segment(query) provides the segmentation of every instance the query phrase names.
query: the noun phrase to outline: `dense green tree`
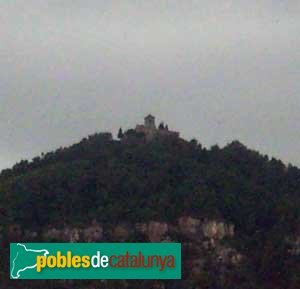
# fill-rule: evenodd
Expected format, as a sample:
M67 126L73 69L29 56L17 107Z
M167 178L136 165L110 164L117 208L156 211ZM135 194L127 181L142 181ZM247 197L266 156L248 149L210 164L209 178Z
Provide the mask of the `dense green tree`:
M119 139L122 139L124 135L123 132L122 128L119 128L118 135L117 135Z

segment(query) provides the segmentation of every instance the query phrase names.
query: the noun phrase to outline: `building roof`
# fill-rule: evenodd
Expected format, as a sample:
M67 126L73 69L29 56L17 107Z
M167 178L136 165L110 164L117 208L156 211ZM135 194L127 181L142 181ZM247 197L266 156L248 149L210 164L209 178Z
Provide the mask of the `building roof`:
M144 118L146 119L154 119L155 117L150 114L149 115Z

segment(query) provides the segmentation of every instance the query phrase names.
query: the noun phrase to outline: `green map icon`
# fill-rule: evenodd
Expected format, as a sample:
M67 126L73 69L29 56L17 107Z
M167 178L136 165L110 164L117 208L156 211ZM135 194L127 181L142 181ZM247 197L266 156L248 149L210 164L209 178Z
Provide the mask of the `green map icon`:
M26 245L19 243L15 244L11 244L11 264L10 275L11 279L19 279L25 271L30 270L35 270L37 263L36 265L37 256L47 256L49 253L49 251L45 249L30 249L26 247Z

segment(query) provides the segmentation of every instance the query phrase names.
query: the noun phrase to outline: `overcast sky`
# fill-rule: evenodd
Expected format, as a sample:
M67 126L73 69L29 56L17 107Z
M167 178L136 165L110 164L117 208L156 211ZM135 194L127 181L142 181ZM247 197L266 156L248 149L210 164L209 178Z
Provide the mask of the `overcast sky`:
M196 138L207 147L217 143L222 146L234 139L238 139L249 147L300 166L300 0L251 0L202 0L184 1L174 0L86 1L72 0L0 1L0 169L11 165L23 158L30 158L43 152L71 144L96 131L117 131L119 127L128 128L143 120L144 115L151 113L168 123L170 129L178 130L187 139Z

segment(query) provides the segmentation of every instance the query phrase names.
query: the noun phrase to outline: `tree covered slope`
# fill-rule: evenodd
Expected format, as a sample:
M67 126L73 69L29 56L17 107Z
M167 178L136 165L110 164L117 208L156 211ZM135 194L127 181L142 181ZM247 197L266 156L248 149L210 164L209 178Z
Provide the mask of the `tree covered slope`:
M4 170L0 175L0 197L1 209L7 224L19 224L24 228L37 230L50 223L59 226L88 222L93 219L103 222L117 223L120 219L129 222L156 220L171 223L180 216L188 215L200 218L220 218L235 225L236 231L234 246L250 258L252 267L247 270L259 280L272 278L278 280L288 288L298 282L299 261L297 256L290 256L286 237L299 233L300 209L300 170L293 166L285 166L281 161L269 158L249 149L236 140L223 148L215 146L210 149L204 148L195 140L188 142L181 139L163 138L145 142L142 135L132 136L122 141L113 140L108 133L99 133L84 139L79 143L35 158L32 162L24 161L17 164L11 169Z

